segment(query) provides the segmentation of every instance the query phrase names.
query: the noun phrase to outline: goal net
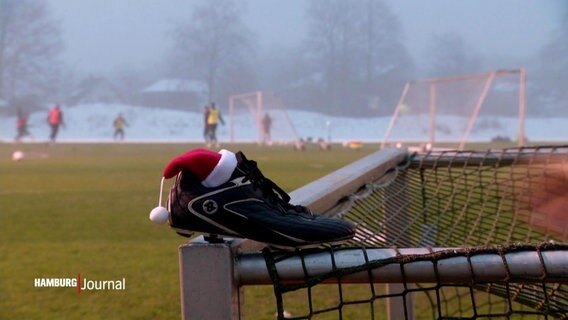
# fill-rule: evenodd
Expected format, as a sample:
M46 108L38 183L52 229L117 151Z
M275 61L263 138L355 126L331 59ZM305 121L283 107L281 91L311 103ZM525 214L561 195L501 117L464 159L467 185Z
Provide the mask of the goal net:
M245 93L231 96L229 100L230 116L230 142L245 141L253 141L262 144L285 144L298 140L298 135L291 119L280 96L274 93L257 91L257 92Z
M524 145L525 82L526 76L524 68L517 70L501 70L485 73L419 80L406 83L382 141L382 147L399 144L418 145L426 149L439 146L455 148L462 150L467 142L508 142L517 141L519 145Z
M280 319L385 319L389 309L390 319L568 319L568 218L563 214L568 206L568 147L534 147L482 152L433 151L425 154L415 154L385 174L362 186L354 193L343 197L327 214L352 221L359 226L355 238L344 246L314 250L299 250L289 253L265 249L263 253L273 284ZM392 283L385 287L379 283Z

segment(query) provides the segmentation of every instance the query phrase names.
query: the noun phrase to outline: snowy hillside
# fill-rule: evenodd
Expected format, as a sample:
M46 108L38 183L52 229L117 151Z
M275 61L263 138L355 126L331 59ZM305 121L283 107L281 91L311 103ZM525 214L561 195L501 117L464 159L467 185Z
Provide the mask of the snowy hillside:
M202 113L146 108L124 105L90 104L63 109L66 126L60 132L58 141L112 141L113 135L112 121L121 112L130 125L126 128L126 141L152 141L185 142L202 141L203 117ZM271 114L274 119L272 136L274 140L282 141L300 138L330 138L334 141L358 140L365 141L381 141L391 118L337 118L309 112L288 110L287 114ZM526 119L526 135L530 141L568 141L568 119L562 118ZM514 139L518 128L518 120L510 118L491 118L492 123L499 123L490 127L474 127L470 136L470 141L487 141L496 136L502 136ZM419 120L405 119L398 122L391 134L391 141L425 141L428 136L427 130L420 125ZM436 140L441 141L460 141L468 120L447 116L439 116L436 123L443 124L445 130L436 131ZM241 114L234 117L234 135L236 141L255 141L258 133L250 114ZM46 141L49 134L49 128L46 122L47 112L30 114L29 129L36 141ZM0 140L7 142L13 141L16 131L16 117L2 117L0 121ZM229 115L224 113L225 125L219 127L218 134L220 141L229 141L230 137ZM477 121L483 123L483 118Z

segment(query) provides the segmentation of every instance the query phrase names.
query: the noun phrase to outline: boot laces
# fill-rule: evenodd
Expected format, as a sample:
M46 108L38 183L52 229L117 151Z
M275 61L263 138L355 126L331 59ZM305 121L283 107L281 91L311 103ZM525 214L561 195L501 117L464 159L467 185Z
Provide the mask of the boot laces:
M256 161L250 160L246 160L241 163L242 168L238 168L244 176L243 182L250 181L253 187L253 190L261 190L263 196L267 199L270 204L280 207L284 213L291 209L299 213L312 214L308 208L300 205L293 205L289 203L290 197L287 193L272 181L264 176L258 167Z

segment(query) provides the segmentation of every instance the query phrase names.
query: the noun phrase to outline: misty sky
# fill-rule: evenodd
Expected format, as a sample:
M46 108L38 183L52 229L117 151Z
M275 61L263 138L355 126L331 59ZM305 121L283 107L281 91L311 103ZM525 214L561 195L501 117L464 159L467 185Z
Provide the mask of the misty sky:
M171 40L166 34L175 23L191 17L193 1L187 0L47 0L53 18L60 23L65 49L63 56L68 66L88 73L107 74L117 69L142 68L155 65L164 58ZM561 17L564 7L568 5L568 1L559 0L385 0L385 2L399 18L403 26L404 43L414 58L419 61L433 35L451 31L460 33L468 45L481 54L498 57L525 58L533 56L548 42ZM284 47L301 44L307 29L306 12L309 0L247 0L247 14L245 22L258 38L261 51L280 46Z

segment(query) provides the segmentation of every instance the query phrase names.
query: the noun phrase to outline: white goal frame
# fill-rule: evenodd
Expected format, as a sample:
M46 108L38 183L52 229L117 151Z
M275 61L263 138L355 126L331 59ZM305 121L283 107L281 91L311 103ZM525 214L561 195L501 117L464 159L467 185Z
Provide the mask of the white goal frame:
M269 104L276 104L279 109L283 111L287 122L291 129L296 141L298 138L298 134L285 109L280 97L276 94L271 92L257 91L253 92L245 93L233 95L229 97L229 111L230 117L229 121L230 133L230 142L235 143L235 123L234 125L235 117L235 113L240 103L245 104L254 120L257 130L257 138L259 143L262 143L264 138L264 133L262 127L262 118L267 110L266 106Z
M460 141L458 149L463 150L479 113L482 107L493 82L496 77L510 75L518 74L519 80L518 113L519 122L518 127L517 140L519 146L524 146L526 142L525 129L526 99L526 68L519 69L499 70L476 74L468 74L439 78L434 78L411 81L406 83L381 143L381 148L385 147L398 117L411 85L413 84L426 83L429 85L429 130L428 145L433 147L435 142L436 122L436 107L437 101L436 92L436 88L438 84L449 82L479 78L486 78L481 92L477 99L471 114L465 131Z

